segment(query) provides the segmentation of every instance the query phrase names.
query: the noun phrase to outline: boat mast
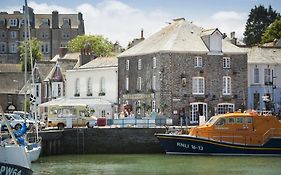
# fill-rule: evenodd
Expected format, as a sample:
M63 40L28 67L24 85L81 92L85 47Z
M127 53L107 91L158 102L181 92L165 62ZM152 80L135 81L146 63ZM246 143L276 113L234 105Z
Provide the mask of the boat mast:
M24 19L25 17L24 24L24 35L25 33L24 41L25 45L24 43L24 66L25 70L24 75L24 81L26 85L27 79L27 8L28 10L27 4L27 0L25 0L24 13ZM25 84L24 91L24 100L25 98L24 103L24 121L26 124L26 119L27 103L27 89Z
M31 36L30 25L29 10L30 9L26 8L27 17L27 30L29 33L28 37L29 43L30 56L31 72L32 81L31 88L31 94L36 94L34 93L35 91L35 84L33 68L33 62L32 49ZM35 120L36 136L36 140L38 140L38 124L37 119L38 121L37 116L37 110L36 101L34 105L32 108L33 112L34 111L35 116ZM26 2L26 6L27 8L27 0L25 0Z

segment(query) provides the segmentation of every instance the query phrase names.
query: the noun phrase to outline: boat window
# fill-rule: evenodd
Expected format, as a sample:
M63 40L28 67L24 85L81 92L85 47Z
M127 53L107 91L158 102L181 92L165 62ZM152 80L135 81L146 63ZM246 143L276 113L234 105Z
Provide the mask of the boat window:
M216 124L216 125L221 126L225 125L226 121L226 119L224 118L220 118Z
M235 122L235 118L231 117L229 118L228 119L228 123L230 124L234 124Z
M211 117L206 124L214 124L217 119L218 118L212 117Z
M239 124L245 123L244 122L244 118L242 117L237 117L236 119L236 123Z
M252 117L247 117L246 120L247 125L248 124L252 124L252 119L253 121Z

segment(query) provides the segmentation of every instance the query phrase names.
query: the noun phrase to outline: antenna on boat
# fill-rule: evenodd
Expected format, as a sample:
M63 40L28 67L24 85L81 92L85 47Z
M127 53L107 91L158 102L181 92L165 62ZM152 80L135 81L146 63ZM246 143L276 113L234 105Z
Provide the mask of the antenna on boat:
M24 42L25 42L24 49L24 66L25 70L24 75L24 81L26 85L27 79L27 8L28 10L27 4L27 0L25 0L24 13L25 20L24 21L24 35L25 33ZM26 119L27 103L26 101L27 97L27 91L26 86L25 84L24 91L24 100L25 98L24 103L24 121L26 124Z

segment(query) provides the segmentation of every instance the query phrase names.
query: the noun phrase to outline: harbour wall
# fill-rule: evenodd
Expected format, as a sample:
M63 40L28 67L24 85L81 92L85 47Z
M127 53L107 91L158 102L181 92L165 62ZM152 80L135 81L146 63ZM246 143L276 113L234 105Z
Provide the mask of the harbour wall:
M157 139L154 135L156 133L164 133L166 129L162 128L71 128L73 129L55 130L45 131L38 133L42 138L42 149L41 156L57 155L64 154L126 154L149 153L161 153L163 152ZM28 137L34 137L31 133Z

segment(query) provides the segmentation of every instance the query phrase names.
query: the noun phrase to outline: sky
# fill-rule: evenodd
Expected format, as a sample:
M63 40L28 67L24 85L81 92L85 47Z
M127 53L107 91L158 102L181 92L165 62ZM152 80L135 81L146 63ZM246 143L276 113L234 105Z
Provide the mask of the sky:
M273 9L280 13L281 13L281 0L28 0L28 5L33 8L35 13L40 14L51 14L52 11L56 10L62 14L82 12L85 25L85 34L102 35L114 43L117 41L124 47L128 46L128 42L140 37L140 31L144 29L144 37L147 38L164 27L175 18L184 18L189 21L191 21L195 24L206 29L217 28L223 33L230 35L230 32L235 31L236 35L239 39L243 39L243 34L246 22L251 9L259 5L263 5L267 8L270 4ZM0 2L1 6L0 11L6 11L10 13L21 10L25 0L1 0Z

